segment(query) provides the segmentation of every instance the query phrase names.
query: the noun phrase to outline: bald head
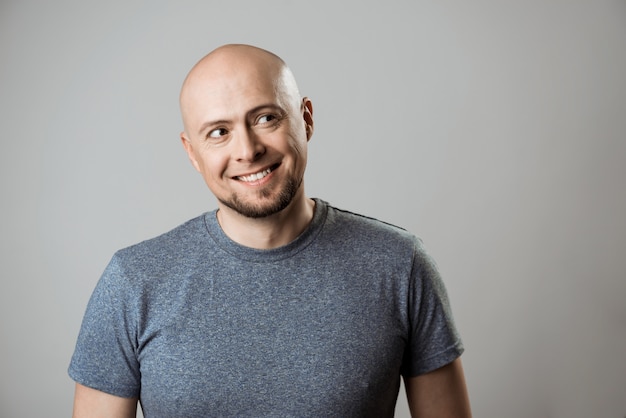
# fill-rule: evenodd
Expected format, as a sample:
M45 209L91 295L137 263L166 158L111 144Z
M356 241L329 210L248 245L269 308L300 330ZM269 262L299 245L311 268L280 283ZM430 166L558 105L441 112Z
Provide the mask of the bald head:
M197 118L210 118L212 99L219 98L223 102L218 104L222 106L229 96L248 94L252 100L256 90L271 88L284 106L291 107L300 105L301 99L294 76L281 58L271 52L249 45L231 44L222 46L214 50L200 60L190 71L183 84L180 95L180 107L186 134L191 134Z
M225 219L232 215L231 227L241 220L240 216L252 219L271 217L289 208L288 213L277 217L281 225L288 219L301 226L299 221L312 214L313 202L305 198L303 180L307 159L307 145L313 133L312 103L309 99L300 97L293 75L281 59L268 51L245 45L226 45L215 50L200 60L192 69L183 83L180 99L184 128L180 138L192 164L202 175L209 188L218 199L220 211Z

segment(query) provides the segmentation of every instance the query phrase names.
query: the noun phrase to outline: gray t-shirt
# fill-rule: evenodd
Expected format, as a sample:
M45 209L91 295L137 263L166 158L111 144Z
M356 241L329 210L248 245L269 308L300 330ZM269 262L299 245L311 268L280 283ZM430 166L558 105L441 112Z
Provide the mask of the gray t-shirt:
M333 207L318 199L312 224L295 240L286 246L269 250L250 249L233 242L221 230L214 211L191 220L168 233L117 252L103 274L89 302L69 370L70 376L80 384L122 397L139 397L145 417L309 417L393 417L401 375L416 376L446 365L462 354L463 346L454 325L445 290L433 261L426 255L418 238L399 228Z

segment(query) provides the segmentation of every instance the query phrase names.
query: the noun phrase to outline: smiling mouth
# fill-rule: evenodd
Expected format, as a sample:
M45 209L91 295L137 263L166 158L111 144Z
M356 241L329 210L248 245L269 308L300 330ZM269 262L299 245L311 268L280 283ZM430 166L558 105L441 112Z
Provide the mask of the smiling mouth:
M254 182L262 179L268 175L273 171L274 171L277 166L278 165L275 165L259 172L244 176L236 176L235 178L238 180L246 182Z

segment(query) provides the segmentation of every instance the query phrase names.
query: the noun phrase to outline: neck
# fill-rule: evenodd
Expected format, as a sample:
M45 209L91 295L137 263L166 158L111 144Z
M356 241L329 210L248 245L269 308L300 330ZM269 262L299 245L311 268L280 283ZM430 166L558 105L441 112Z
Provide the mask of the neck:
M309 224L313 217L315 202L303 195L297 196L288 206L280 212L264 218L248 218L221 204L219 206L217 217L223 231L232 240L244 246L259 249L272 249L288 244L300 235Z

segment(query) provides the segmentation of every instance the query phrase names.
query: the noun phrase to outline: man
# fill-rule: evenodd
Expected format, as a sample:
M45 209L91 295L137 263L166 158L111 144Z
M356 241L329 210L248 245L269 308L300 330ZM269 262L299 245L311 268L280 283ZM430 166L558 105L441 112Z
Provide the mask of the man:
M339 209L305 195L303 180L307 158L307 145L313 133L313 108L310 99L300 97L293 75L282 60L268 51L245 45L225 45L210 53L194 66L183 84L180 99L184 128L180 138L190 160L218 200L218 209L189 221L164 235L117 252L100 280L89 303L69 371L76 384L74 417L134 417L139 399L146 417L294 416L393 417L400 376L404 377L411 413L420 417L469 417L470 411L460 358L463 348L453 323L444 287L434 266L416 238L402 229Z

